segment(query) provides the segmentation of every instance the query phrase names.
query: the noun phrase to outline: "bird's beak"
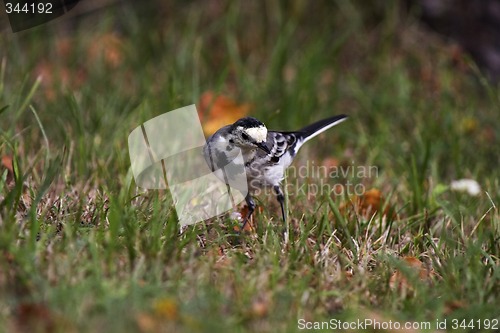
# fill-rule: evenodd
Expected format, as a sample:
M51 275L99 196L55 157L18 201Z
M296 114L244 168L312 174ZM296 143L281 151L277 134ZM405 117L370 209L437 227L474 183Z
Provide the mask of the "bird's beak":
M263 143L256 143L257 147L261 149L268 154L272 153L271 152L267 146L266 147L265 142L261 142Z

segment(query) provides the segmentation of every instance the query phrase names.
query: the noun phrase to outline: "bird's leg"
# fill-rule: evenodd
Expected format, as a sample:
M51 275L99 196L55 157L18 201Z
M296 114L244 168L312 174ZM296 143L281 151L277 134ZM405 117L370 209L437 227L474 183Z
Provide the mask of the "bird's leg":
M278 202L280 203L281 210L283 218L283 221L286 222L286 218L285 214L284 203L285 200L284 195L279 185L275 185L273 188L276 194Z
M248 221L255 209L255 202L249 192L245 198L248 208L248 212L244 220L240 230L243 231Z
M230 185L226 184L227 190L228 195L231 201L231 202L233 209L236 209L236 204L233 197L231 192L231 188Z

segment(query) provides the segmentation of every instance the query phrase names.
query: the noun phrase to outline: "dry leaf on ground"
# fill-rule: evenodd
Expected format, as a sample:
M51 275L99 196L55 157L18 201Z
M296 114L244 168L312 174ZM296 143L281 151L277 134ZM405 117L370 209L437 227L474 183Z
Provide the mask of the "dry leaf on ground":
M408 268L412 271L418 274L418 278L422 281L426 281L430 279L433 274L433 272L424 265L418 258L414 257L404 257L403 261ZM405 292L414 289L407 277L408 274L399 270L396 270L391 277L389 281L389 284L392 289L396 289Z
M206 135L211 135L220 128L226 125L234 123L237 120L245 116L249 113L251 106L247 103L239 104L228 97L221 95L216 95L213 91L208 91L203 93L198 104L198 110L199 116L203 124L203 129Z

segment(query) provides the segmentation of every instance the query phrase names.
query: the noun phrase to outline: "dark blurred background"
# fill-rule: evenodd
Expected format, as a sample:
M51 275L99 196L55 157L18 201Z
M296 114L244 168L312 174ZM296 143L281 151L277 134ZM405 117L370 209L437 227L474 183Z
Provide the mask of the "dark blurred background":
M448 38L456 41L471 55L492 81L497 82L500 78L500 0L482 0L478 1L462 0L407 0L409 7L415 6L420 12L420 18L424 22L434 31Z
M241 107L228 107L224 114L200 116L205 129L214 118L226 124L233 122L243 108L273 129L292 130L318 119L343 112L360 121L351 125L349 133L338 136L336 144L344 148L345 161L357 156L359 163L392 166L394 156L402 156L401 165L410 164L412 155L425 159L429 146L435 155L436 173L443 177L468 176L468 169L487 177L491 165L499 160L495 145L500 136L494 122L498 113L498 92L484 80L499 81L499 0L470 1L454 0L408 0L366 1L362 0L308 1L299 0L279 1L151 1L82 0L64 16L48 24L14 34L10 30L6 16L1 17L4 32L0 37L0 57L5 65L6 82L0 106L9 106L1 115L0 126L8 130L39 126L25 106L33 104L50 139L70 146L77 137L78 175L95 175L95 165L101 165L104 173L116 173L104 163L88 161L116 155L120 164L115 170L126 170L130 163L124 158L125 134L141 123L167 111L191 104L203 106L207 96L224 95ZM39 133L27 140L34 154L40 144ZM318 145L316 155L329 156L329 145ZM478 167L471 155L484 162Z
M408 13L412 13L422 21L429 29L429 33L437 33L443 38L460 46L461 50L469 54L492 82L498 82L500 78L500 0L482 0L478 1L462 0L405 0L400 8ZM80 0L77 6L61 20L70 32L71 26L75 26L79 20L95 16L104 9L110 9L120 13L120 7L131 7L143 16L148 18L147 28L159 30L171 19L183 12L186 7L199 6L205 17L210 20L215 20L227 10L227 3L216 0L166 1L151 0L143 1L117 0ZM348 8L350 2L358 7L364 7L363 13L374 25L383 20L386 14L380 1L371 2L361 1L316 1L312 2L302 1L275 1L269 2L259 1L242 5L248 8L251 14L260 13L261 17L254 17L255 20L262 20L266 22L284 19L279 17L268 17L273 12L269 8L275 6L286 8L286 12L293 16L297 16L303 22L309 21L313 23L318 20L328 20L330 11L340 3L344 3ZM0 17L1 28L5 32L10 32L9 21L3 11ZM268 25L269 31L264 32L264 36L273 37L273 25ZM120 23L123 27L128 24L126 17Z

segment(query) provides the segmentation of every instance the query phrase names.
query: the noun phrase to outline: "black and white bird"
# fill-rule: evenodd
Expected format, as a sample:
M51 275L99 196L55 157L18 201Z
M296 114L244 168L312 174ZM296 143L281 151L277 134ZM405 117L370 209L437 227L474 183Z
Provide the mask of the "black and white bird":
M268 131L265 125L260 121L252 117L241 118L233 124L222 127L208 138L203 150L204 157L210 168L217 176L227 184L231 183L228 179L234 176L223 171L225 166L232 162L241 151L244 165L240 169L246 173L246 181L245 188L236 188L241 191L248 190L245 199L248 206L248 212L243 221L242 231L255 208L255 203L252 197L264 188L272 188L276 195L281 208L283 218L285 222L284 195L279 183L284 179L285 171L291 164L301 146L310 139L347 119L347 115L338 115L314 123L299 130L290 132L274 131Z

